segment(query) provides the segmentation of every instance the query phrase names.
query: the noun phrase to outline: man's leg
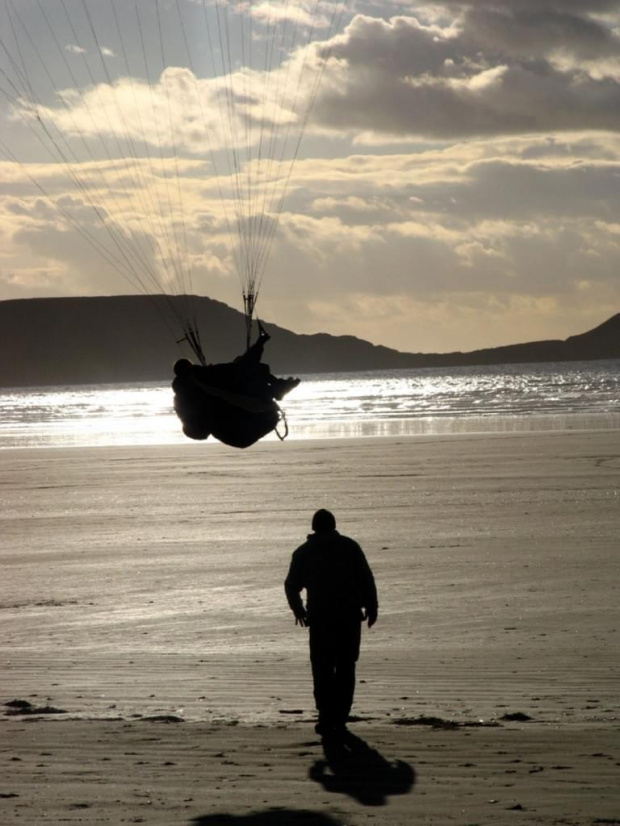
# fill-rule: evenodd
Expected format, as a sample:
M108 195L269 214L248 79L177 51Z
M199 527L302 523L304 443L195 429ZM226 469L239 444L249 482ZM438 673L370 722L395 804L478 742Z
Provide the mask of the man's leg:
M336 700L335 691L335 680L336 650L334 645L332 629L312 622L309 629L310 652L314 689L314 696L319 718L318 724L323 733L335 725L335 704Z
M344 726L348 719L353 702L356 682L356 663L359 657L361 637L361 622L356 618L355 620L344 624L339 635L337 654L335 665L335 709L337 725Z

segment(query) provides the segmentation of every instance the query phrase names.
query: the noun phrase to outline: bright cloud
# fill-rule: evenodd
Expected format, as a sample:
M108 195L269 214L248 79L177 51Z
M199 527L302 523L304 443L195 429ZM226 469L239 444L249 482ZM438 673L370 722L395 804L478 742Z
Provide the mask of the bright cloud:
M284 21L295 26L310 27L318 29L328 29L331 25L331 16L325 13L324 8L316 2L287 3L269 2L261 2L252 6L250 10L251 16L271 28L276 24ZM328 10L332 4L328 4Z

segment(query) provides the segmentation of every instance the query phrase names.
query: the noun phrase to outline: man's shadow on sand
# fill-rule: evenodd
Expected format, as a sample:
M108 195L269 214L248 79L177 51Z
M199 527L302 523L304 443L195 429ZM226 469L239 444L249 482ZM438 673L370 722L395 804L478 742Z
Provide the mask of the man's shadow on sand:
M323 740L324 759L316 761L309 771L309 777L316 782L321 784L326 791L347 794L363 805L372 806L386 805L389 796L406 794L413 788L415 781L415 771L411 765L401 760L390 762L358 736L347 731L344 737L335 740L327 739Z
M364 805L371 806L386 805L389 796L406 794L413 788L415 781L415 771L408 763L399 760L390 762L359 737L348 732L343 738L323 741L324 759L316 761L309 770L310 779L322 785L326 791L348 795ZM191 820L191 826L295 826L299 824L306 826L345 826L331 815L300 809L274 808L242 815L219 813L199 816Z

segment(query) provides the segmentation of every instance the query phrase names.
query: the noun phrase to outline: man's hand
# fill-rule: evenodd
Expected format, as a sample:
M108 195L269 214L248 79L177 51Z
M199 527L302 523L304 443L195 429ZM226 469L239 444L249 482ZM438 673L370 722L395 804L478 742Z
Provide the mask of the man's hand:
M303 610L295 614L296 619L295 620L295 624L298 625L298 624L302 627L308 627L308 622L307 611Z
M366 616L368 628L370 628L376 623L378 616L378 609L366 609Z

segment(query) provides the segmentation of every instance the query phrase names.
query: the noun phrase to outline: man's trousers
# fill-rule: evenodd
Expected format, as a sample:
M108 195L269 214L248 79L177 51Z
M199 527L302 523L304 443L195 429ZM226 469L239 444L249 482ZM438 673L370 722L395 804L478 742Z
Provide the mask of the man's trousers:
M354 695L356 663L359 657L361 637L361 621L358 613L351 617L312 618L309 627L310 655L314 686L314 695L319 717L319 724L324 727L336 727L345 725L350 713Z

